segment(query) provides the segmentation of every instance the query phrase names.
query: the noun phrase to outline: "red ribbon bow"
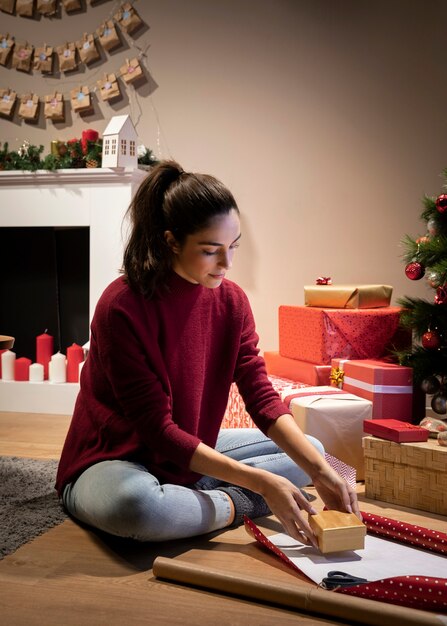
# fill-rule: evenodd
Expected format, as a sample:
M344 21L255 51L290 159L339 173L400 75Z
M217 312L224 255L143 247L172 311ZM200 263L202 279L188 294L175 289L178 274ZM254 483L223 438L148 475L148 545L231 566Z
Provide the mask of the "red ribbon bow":
M325 277L321 276L316 279L316 284L319 285L330 285L332 284L332 280L331 277Z

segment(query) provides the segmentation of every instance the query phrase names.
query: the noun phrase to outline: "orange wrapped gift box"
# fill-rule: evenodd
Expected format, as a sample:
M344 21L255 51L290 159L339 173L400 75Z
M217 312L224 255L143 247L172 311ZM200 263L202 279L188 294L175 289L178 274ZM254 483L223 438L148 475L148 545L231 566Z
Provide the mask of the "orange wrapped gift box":
M338 357L353 359L376 359L384 355L388 346L392 344L398 329L400 307L388 307L373 309L327 309L315 307L281 305L279 309L279 351L281 356L306 361L317 364L329 365L332 359Z
M413 395L412 368L389 363L378 360L355 360L333 359L332 364L333 368L331 376L337 385L345 391L372 401L373 406L372 419L384 419L389 418L411 422L413 410Z
M268 374L293 380L315 386L318 385L330 385L330 378L331 366L312 363L305 361L282 356L277 352L271 352L265 351L264 358Z

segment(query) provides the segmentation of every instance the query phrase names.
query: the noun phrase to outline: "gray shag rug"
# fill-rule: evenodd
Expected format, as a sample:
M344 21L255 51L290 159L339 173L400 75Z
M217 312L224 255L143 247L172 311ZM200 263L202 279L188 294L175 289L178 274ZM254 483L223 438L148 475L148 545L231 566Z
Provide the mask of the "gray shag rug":
M68 517L60 503L54 487L58 462L54 460L38 460L15 457L0 457L0 559L12 553L24 544L64 521Z

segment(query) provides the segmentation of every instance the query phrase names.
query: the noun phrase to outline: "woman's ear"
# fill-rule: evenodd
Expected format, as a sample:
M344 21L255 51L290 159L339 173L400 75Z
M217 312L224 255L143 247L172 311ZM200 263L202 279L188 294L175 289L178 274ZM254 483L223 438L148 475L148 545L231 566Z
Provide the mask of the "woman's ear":
M167 230L164 233L165 240L168 246L171 250L174 253L178 253L180 249L179 245L171 231Z

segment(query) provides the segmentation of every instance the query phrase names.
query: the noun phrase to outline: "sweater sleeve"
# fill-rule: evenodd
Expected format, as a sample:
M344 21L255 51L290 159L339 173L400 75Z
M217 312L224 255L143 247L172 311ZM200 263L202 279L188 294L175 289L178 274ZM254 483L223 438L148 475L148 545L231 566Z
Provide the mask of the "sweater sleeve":
M108 425L114 437L134 432L155 458L165 458L180 468L187 469L194 452L201 440L197 437L181 429L172 419L172 403L168 377L158 345L156 320L150 320L131 309L128 302L124 307L116 300L112 306L108 306L100 315L99 329L92 326L92 337L96 334L98 364L110 386L116 408Z
M257 346L259 338L256 332L252 311L246 295L242 291L244 306L244 315L240 343L235 372L235 381L246 406L246 409L259 429L266 434L272 423L281 415L286 413L290 414L288 407L283 403L278 394L274 389L268 377L264 360L259 354L259 350Z

